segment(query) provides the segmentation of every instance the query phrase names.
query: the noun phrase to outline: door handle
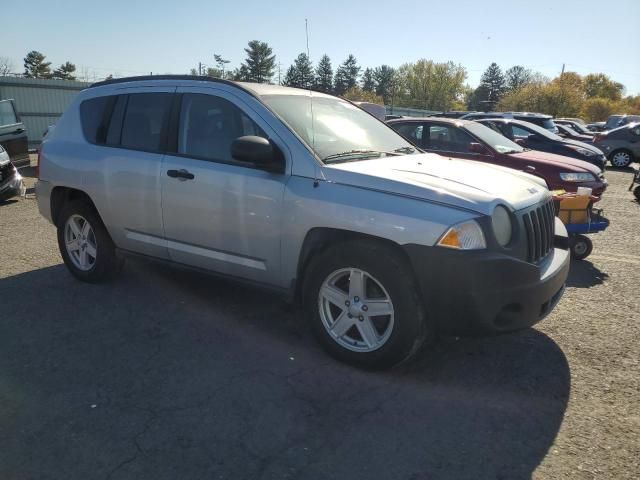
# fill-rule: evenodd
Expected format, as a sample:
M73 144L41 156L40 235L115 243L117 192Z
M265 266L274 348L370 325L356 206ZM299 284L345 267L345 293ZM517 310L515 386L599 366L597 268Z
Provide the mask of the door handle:
M169 170L167 171L167 175L172 178L177 178L181 180L191 180L195 178L193 174L184 169L179 169L181 170Z
M528 165L524 168L524 170L525 172L530 173L534 173L536 170L534 166Z
M26 130L23 128L19 128L15 130L14 131L13 133L17 134L22 133Z

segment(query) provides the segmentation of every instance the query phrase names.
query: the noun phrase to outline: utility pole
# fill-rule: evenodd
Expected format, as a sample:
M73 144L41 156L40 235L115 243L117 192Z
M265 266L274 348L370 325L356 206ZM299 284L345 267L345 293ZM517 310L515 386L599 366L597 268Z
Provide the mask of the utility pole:
M203 63L199 62L198 67L198 72L199 76L202 76L202 64Z
M561 77L563 76L565 69L565 65L563 62L561 73Z
M309 46L309 40L308 25L308 21L305 17L305 26L306 40L306 44L307 56L310 61Z

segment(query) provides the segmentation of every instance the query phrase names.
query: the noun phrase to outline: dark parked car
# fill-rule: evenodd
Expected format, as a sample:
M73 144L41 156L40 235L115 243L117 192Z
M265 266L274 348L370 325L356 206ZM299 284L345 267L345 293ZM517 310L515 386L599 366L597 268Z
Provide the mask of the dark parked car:
M476 120L490 118L501 118L514 119L528 122L539 126L554 133L558 133L557 125L556 127L552 116L537 113L523 112L488 112L486 113L479 112L466 115L460 118L466 120Z
M588 129L593 132L600 132L605 130L605 122L593 122L586 125L587 129Z
M606 157L602 151L592 145L582 142L563 138L546 130L534 124L518 120L502 119L487 119L478 121L495 129L511 140L527 148L534 150L541 151L574 158L588 162L599 168L604 170L606 161Z
M604 130L612 130L631 123L640 122L640 115L617 114L615 115L610 115L607 120L604 126Z
M563 189L572 193L580 186L592 188L594 195L598 196L602 194L607 185L601 170L592 164L576 159L544 152L528 150L515 143L496 131L478 122L429 117L421 119L417 118L394 120L386 122L408 140L421 149L447 156L475 160L520 170L543 178L550 189Z
M594 141L595 145L604 151L613 166L621 168L627 167L630 163L640 160L640 123L633 123L613 130L596 134Z
M586 124L575 121L571 119L554 119L555 126L563 125L567 126L571 128L576 132L583 135L587 135L592 138L594 134L594 131L588 129Z
M17 113L14 104L12 100L0 100L0 144L8 154L14 164L21 164L29 162L27 135L26 130Z
M555 123L559 130L558 135L565 139L574 140L582 142L589 144L593 144L593 133L589 134L583 134L578 132L571 126L559 123Z

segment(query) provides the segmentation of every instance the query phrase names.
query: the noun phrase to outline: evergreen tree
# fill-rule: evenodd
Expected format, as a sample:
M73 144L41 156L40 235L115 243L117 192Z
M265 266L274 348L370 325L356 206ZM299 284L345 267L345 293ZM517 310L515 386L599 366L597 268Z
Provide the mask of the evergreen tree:
M366 92L374 92L375 88L375 83L373 75L373 70L370 68L366 68L363 74L362 79L362 90Z
M349 54L348 58L339 66L336 72L334 84L335 95L343 95L348 90L357 85L360 68L357 64L356 58L351 54Z
M248 47L245 50L247 57L238 72L242 80L260 83L268 83L273 76L275 68L275 56L266 42L261 42L257 40L253 40L248 43Z
M321 58L317 66L315 73L316 74L315 81L315 89L322 92L328 93L332 93L333 89L333 71L330 59L325 53Z
M314 80L313 67L311 62L305 53L300 53L292 65L288 68L283 85L301 88L311 88Z
M506 85L505 78L499 66L494 61L482 75L479 88L482 87L487 91L487 101L497 103L505 91Z
M396 72L393 68L387 65L383 65L376 68L373 74L376 86L375 93L383 98L385 103L386 104L390 103L390 99L392 98Z
M75 80L76 77L72 74L77 70L75 65L67 61L58 68L54 70L52 77L57 79L68 80Z
M24 65L25 69L24 76L28 78L51 78L51 72L50 68L51 62L45 62L45 55L37 51L30 51L24 59Z

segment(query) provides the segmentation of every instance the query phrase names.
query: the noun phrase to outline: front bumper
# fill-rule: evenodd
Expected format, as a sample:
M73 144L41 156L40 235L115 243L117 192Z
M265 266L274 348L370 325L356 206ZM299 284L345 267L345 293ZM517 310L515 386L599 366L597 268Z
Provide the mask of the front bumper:
M425 308L441 332L463 335L487 333L497 333L530 327L540 321L552 311L562 295L570 264L567 233L560 220L556 218L555 248L538 264L532 264L499 252L483 251L459 251L414 245L405 246L415 271Z

